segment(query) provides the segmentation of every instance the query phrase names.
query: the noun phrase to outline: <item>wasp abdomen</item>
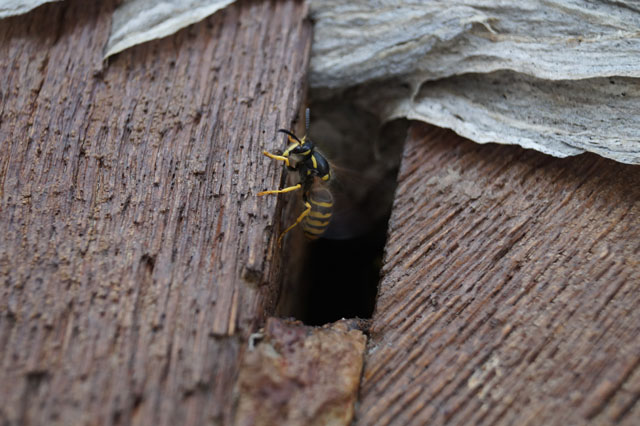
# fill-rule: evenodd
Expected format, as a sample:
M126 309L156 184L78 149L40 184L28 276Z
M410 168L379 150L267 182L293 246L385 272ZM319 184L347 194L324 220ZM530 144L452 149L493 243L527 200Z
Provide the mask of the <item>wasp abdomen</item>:
M309 193L308 202L311 206L309 213L304 219L302 223L302 228L307 239L316 239L324 233L329 225L331 219L333 207L333 198L330 191L326 188L321 186L312 188Z

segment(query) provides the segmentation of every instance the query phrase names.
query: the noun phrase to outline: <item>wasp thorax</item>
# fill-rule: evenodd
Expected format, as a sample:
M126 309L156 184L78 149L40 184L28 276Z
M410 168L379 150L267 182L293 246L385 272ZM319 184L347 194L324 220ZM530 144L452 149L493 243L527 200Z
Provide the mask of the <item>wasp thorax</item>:
M290 131L283 129L277 130L287 135L290 146L280 155L272 154L266 151L263 152L267 157L284 162L288 169L297 173L300 181L295 185L278 190L261 191L258 195L285 193L302 189L302 197L305 209L298 217L295 222L282 233L278 239L279 245L286 233L301 223L306 236L311 239L317 238L323 234L331 219L333 203L330 191L324 185L330 180L330 165L324 156L315 150L315 145L311 140L307 140L306 136L300 139ZM308 128L308 111L307 113L307 132Z

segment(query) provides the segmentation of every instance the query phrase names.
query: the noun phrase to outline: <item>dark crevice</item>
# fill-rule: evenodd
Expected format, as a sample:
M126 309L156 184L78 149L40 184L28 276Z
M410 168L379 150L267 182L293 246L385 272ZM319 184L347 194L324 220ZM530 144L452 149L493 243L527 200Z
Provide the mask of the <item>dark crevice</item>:
M298 251L297 243L303 239L290 237L295 248L288 248L284 294L278 311L280 316L293 316L309 325L322 325L346 318L371 318L374 310L387 231L402 149L407 127L407 121L393 122L384 126L371 114L349 103L334 100L311 104L311 117L310 136L319 151L331 162L332 180L329 187L334 199L334 210L330 225L323 238L307 243ZM293 211L291 221L299 214L300 201L290 199ZM290 271L300 270L300 276L292 277ZM291 232L302 232L299 228ZM297 127L294 132L301 133Z
M336 321L342 318L372 318L376 299L383 253L387 230L387 216L369 231L359 237L343 240L321 239L310 244L302 281L308 285L309 289L306 300L300 301L305 305L303 321L309 325L320 325Z

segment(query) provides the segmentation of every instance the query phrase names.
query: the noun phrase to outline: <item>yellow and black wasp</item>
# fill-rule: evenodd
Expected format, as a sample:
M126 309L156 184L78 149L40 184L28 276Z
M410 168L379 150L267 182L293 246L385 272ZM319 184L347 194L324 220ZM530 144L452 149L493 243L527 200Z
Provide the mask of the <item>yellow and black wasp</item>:
M279 246L284 236L295 227L300 224L306 237L310 239L316 239L323 235L330 223L333 209L333 197L327 185L331 178L331 168L326 158L315 149L315 144L307 137L309 133L310 115L308 107L305 114L306 134L301 140L289 130L281 129L277 131L287 135L290 144L284 152L280 155L273 154L265 150L263 154L270 158L284 162L289 171L298 172L299 182L295 185L278 190L268 190L260 192L256 195L276 194L302 190L302 198L305 209L297 218L295 222L283 231L278 240Z

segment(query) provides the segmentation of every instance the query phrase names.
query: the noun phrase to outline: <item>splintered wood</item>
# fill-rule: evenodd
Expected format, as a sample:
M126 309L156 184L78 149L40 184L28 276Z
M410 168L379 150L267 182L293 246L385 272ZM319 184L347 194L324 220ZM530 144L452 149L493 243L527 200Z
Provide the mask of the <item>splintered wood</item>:
M245 354L236 390L238 408L234 424L239 426L260 425L349 425L352 418L359 385L366 338L360 330L363 321L353 320L343 320L321 327L308 327L296 321L289 321L271 318L267 322L261 340L255 348L250 348Z
M170 37L139 46L101 63L115 2L66 1L43 6L26 15L0 21L0 402L0 423L8 425L162 424L230 424L232 391L247 338L275 308L281 255L274 249L281 221L277 198L255 198L256 191L279 186L283 171L262 155L262 149L282 146L275 129L290 126L301 102L308 60L311 32L302 1L259 2L242 1Z
M515 147L476 145L451 133L415 123L408 136L389 230L381 286L372 325L357 415L357 425L412 424L583 424L589 420L599 424L638 424L640 405L640 169L589 155L560 160Z

